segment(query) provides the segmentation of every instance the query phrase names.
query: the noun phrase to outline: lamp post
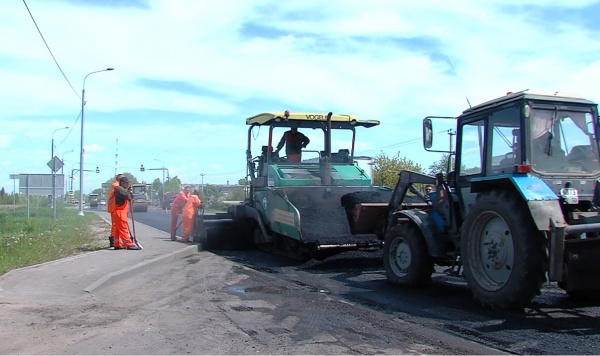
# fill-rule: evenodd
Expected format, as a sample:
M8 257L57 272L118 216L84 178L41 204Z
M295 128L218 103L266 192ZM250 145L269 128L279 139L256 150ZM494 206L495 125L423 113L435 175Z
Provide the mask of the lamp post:
M85 82L88 76L92 74L107 71L111 71L115 68L107 68L102 70L91 72L84 77L82 89L81 116L81 132L80 155L80 186L79 209L78 216L83 216L83 189L84 155L84 117L85 95Z
M205 174L203 173L201 173L200 176L202 177L201 186L201 192L203 196L203 194L204 183L203 182Z
M153 160L158 161L162 163L162 192L161 201L164 205L164 196L165 192L164 188L165 178L165 173L164 162L160 160L156 159Z
M55 191L55 175L56 171L54 161L54 133L60 130L69 129L68 125L67 127L56 129L52 132L51 149L52 174L52 188L51 205L54 211L53 213L53 217L56 218L56 214Z

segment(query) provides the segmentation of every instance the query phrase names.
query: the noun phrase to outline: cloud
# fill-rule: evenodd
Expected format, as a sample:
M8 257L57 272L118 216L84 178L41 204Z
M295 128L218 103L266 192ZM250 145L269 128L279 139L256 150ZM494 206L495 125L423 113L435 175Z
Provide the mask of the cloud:
M61 70L53 61L23 3L3 1L0 6L0 77L4 85L0 96L2 131L0 138L0 156L9 157L12 171L46 171L52 131L68 125L71 129L55 132L56 154L65 154L65 170L79 165L81 96L85 78L85 167L100 167L102 174L86 175L85 189L100 185L116 170L134 172L147 182L163 175L161 171L138 172L140 163L150 167L158 159L187 184L204 174L205 183L239 179L244 175L248 130L244 119L261 112L289 110L344 113L381 121L381 126L357 132L356 154L400 153L427 166L440 155L423 152L421 141L421 118L430 115L454 116L473 105L498 97L509 91L537 88L574 92L599 102L600 90L593 79L600 75L600 43L596 18L600 11L598 1L519 0L450 2L438 0L419 2L383 0L306 1L234 0L219 2L205 0L57 1L28 1L28 5ZM114 71L88 74L112 66ZM6 177L0 177L0 185L10 185Z

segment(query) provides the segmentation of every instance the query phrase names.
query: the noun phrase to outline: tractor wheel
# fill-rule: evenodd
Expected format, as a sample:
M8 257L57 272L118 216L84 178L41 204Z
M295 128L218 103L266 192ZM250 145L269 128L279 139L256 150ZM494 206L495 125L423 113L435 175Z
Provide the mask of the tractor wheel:
M409 224L401 224L392 227L386 234L383 253L383 262L386 272L388 281L393 284L405 286L420 286L425 284L431 280L431 276L433 272L433 261L429 254L426 243L421 233L416 226Z
M485 307L493 309L521 309L540 293L541 287L544 282L547 263L547 249L544 235L537 230L534 223L519 196L505 192L492 191L479 196L467 216L463 225L461 237L461 256L465 277L475 299Z

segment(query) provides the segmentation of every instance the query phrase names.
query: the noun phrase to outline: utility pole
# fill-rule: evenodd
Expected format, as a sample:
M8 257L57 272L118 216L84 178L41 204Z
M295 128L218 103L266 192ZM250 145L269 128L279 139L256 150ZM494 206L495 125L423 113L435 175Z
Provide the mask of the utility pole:
M201 184L201 192L203 196L203 191L204 185L203 180L205 175L206 174L202 173L199 175L202 177Z

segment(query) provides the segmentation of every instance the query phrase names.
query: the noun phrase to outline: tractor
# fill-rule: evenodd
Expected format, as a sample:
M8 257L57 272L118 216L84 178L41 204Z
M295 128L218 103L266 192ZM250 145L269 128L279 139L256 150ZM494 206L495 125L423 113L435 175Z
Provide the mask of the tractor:
M390 200L392 189L373 186L367 170L360 167L355 151L356 129L369 128L379 125L379 120L359 120L356 116L318 113L291 113L287 111L259 114L245 119L248 126L246 164L248 187L244 203L228 207L227 213L211 214L198 214L194 231L194 240L209 248L221 248L225 245L236 248L253 246L299 260L322 259L348 250L380 250L382 242L374 233L357 234L352 232L347 213L341 203L342 195L358 192L366 192L379 202ZM301 150L301 157L281 154L275 148L281 135L293 126L311 138L309 145ZM334 143L339 146L332 150Z
M512 93L467 109L457 117L426 117L423 121L423 144L426 151L447 153L454 162L446 172L432 176L410 171L401 171L389 203L376 203L349 198L345 206L355 230L362 233L372 232L384 239L383 262L389 283L405 286L421 286L430 281L436 265L449 267L445 271L464 276L475 300L485 307L498 310L521 309L529 304L547 281L555 282L570 295L597 299L600 295L600 201L599 124L597 104L570 94L526 90ZM433 123L448 119L456 120L455 151L438 149L433 146ZM423 185L433 185L434 191L426 195L422 190Z

